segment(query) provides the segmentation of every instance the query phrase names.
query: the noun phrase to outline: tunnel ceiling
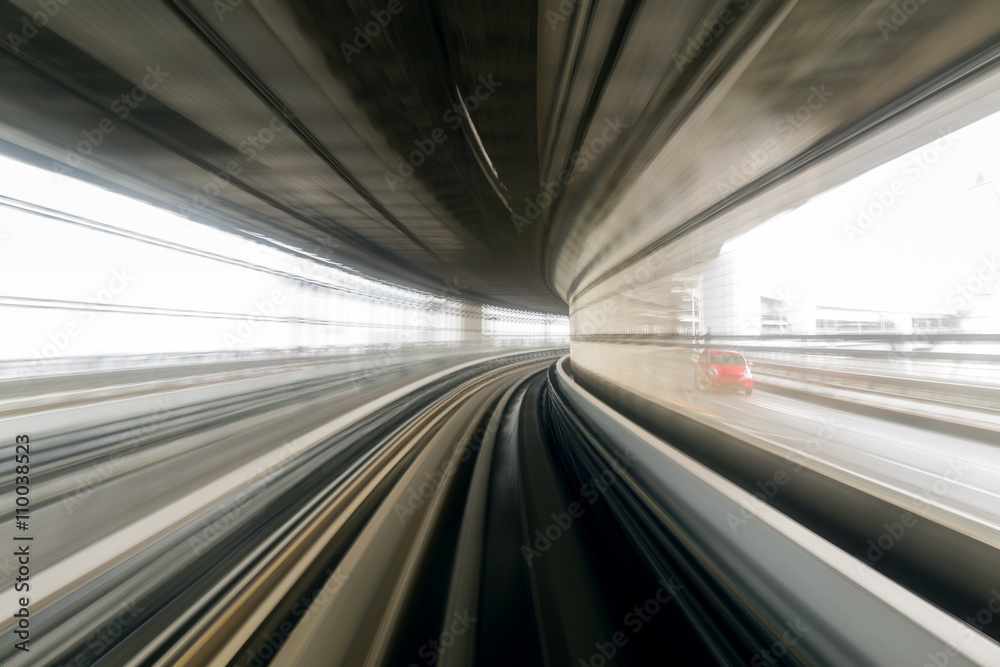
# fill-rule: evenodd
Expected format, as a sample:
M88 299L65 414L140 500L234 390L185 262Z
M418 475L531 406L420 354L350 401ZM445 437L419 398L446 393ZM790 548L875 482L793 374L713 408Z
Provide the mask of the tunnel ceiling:
M545 285L541 268L542 226L517 231L505 202L522 200L537 193L536 80L538 7L528 1L512 12L509 4L482 0L339 2L221 0L124 3L114 0L73 0L23 40L2 40L0 115L7 150L50 168L61 169L164 204L193 218L263 236L332 259L374 275L449 296L541 311L565 312L565 304ZM2 30L19 36L26 17L39 9L33 1L0 4Z
M0 149L26 160L156 202L195 219L288 246L431 292L512 307L563 313L574 292L733 198L716 185L732 164L774 134L774 121L809 99L811 87L832 81L838 96L818 121L783 143L768 168L736 184L741 191L766 181L824 144L887 110L955 63L991 64L1000 17L992 0L960 0L923 6L914 16L894 17L892 1L678 0L427 0L316 1L304 0L74 0L68 3L7 0L0 7Z

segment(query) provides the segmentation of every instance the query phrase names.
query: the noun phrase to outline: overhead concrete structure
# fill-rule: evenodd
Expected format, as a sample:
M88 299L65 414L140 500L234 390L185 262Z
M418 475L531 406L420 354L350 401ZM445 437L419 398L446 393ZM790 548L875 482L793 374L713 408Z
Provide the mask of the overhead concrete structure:
M730 232L760 222L848 177L997 108L995 86L985 84L999 55L1000 15L993 0L911 1L828 0L642 1L353 0L334 3L303 0L162 0L137 4L105 0L11 0L0 4L0 150L155 202L199 220L296 248L399 283L440 292L442 285L472 302L561 314L583 294L648 253L685 234L699 255L712 256ZM705 231L725 218L727 233Z

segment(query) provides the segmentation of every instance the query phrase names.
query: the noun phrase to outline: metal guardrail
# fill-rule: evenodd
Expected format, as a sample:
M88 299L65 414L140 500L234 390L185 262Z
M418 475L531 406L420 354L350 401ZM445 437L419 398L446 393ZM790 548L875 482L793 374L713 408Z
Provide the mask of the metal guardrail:
M615 412L575 382L567 372L565 359L557 365L557 383L577 412L616 456L626 456L638 463L631 467L638 487L675 521L683 536L712 557L712 567L733 591L759 610L780 635L783 624L796 623L811 629L797 637L796 649L821 665L885 664L900 665L944 664L953 665L1000 664L999 645L822 539L768 505L754 502L755 497ZM727 517L739 516L752 506L752 517L735 533Z
M778 346L761 345L758 338L725 337L705 339L695 346L690 338L647 336L637 337L604 336L575 337L573 342L614 343L664 347L691 352L692 360L703 348L724 347L740 350L754 365L754 374L764 384L768 377L804 383L820 390L824 388L853 391L1000 415L1000 354L939 353L911 350L879 350L848 347ZM887 337L834 337L816 336L799 340L834 342L886 341ZM939 342L976 344L996 337L970 336L960 338L955 336L939 337ZM895 337L913 341L918 337ZM777 341L783 337L769 337Z
M798 352L807 351L812 354L864 358L884 358L887 354L898 359L1000 362L1000 334L870 335L847 336L839 335L821 335L799 336L778 335L693 337L688 336L625 334L572 335L571 342L609 343L697 348L714 347L733 347L743 350L757 349L778 352ZM968 352L937 351L932 348L943 344L956 344L969 346ZM857 347L862 345L882 345L885 349ZM990 346L995 347L996 352L983 352ZM913 346L927 346L924 350Z
M170 353L65 357L46 359L24 359L0 360L0 380L41 377L82 372L94 372L124 370L142 368L237 362L269 361L273 360L308 361L341 357L354 359L367 355L376 355L390 351L395 354L452 349L456 350L483 351L516 348L532 349L546 347L565 347L565 340L552 342L537 336L524 336L519 338L508 337L502 340L485 339L481 342L453 341L426 341L402 344L381 344L312 348L305 347L240 351L221 350L186 353Z

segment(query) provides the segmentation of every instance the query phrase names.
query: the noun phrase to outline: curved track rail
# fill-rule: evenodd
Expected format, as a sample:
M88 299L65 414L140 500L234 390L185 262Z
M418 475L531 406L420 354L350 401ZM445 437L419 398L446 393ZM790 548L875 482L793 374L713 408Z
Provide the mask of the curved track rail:
M611 410L578 385L551 353L531 353L467 365L386 403L144 544L38 611L30 664L297 666L301 665L530 665L761 664L806 665L921 664L943 654L951 665L999 664L1000 646L769 506L755 506L753 518L736 535L727 520L751 501L747 491ZM9 642L0 648L3 662L27 664ZM223 526L208 540L202 530L206 524Z

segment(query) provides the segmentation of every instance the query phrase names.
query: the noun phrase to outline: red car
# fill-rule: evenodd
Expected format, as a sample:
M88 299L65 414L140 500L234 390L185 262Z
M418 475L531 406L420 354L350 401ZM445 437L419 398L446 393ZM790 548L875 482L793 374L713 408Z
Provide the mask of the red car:
M742 390L748 395L752 395L753 385L753 380L750 368L753 364L745 359L741 353L731 350L710 349L702 352L698 360L695 372L695 383L699 390L710 388L731 389Z

